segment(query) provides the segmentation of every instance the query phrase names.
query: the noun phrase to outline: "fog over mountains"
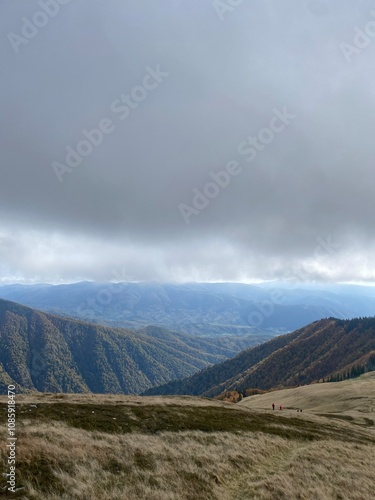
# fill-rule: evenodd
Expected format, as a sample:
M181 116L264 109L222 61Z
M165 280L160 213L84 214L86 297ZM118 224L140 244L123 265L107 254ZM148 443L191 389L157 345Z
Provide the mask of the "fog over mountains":
M375 0L0 0L0 499L8 497L6 483L12 483L12 498L118 500L320 499L373 500L375 455ZM11 466L6 423L17 445L16 465ZM275 393L296 388L299 396L283 399ZM250 400L264 395L260 408Z
M137 328L153 325L199 336L230 336L241 337L251 335L255 341L265 340L277 334L289 332L304 326L313 321L332 316L343 319L364 316L371 316L375 314L375 288L367 286L281 283L277 282L252 285L233 283L192 283L188 284L136 283L105 283L82 282L65 285L8 285L0 287L0 298L10 300L45 311L118 327Z

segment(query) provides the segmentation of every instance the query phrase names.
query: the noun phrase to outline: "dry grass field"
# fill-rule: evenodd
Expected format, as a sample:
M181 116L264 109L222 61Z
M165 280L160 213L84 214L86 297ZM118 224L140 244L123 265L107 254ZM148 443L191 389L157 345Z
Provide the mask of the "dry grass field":
M10 494L3 490L6 478L0 484L0 498L21 498L25 500L139 500L226 500L275 499L364 500L374 498L374 479L375 433L370 422L374 420L373 405L375 390L375 378L369 374L357 380L339 383L319 384L247 398L237 405L223 402L191 397L137 397L110 395L73 395L55 394L21 395L17 397L17 494ZM0 429L0 447L2 470L7 473L6 428L3 424ZM284 404L287 410L273 412L268 408L273 399ZM0 398L1 414L5 425L5 397ZM302 413L296 411L295 407L303 407Z
M276 403L276 411L282 403L285 412L293 412L300 409L309 414L325 415L330 418L344 419L370 427L375 425L375 372L369 372L356 379L351 379L340 382L314 384L295 388L269 392L265 394L252 396L241 401L239 405L251 409L270 410L272 403Z

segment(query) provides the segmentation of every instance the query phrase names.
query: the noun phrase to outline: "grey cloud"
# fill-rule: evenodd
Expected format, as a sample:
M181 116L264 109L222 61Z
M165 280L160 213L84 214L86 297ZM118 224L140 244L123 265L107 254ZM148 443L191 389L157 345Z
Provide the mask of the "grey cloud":
M339 45L343 42L352 43L355 25L362 29L371 18L372 2L341 0L244 1L220 21L211 1L126 1L72 0L15 55L7 37L9 31L20 33L23 15L30 19L39 8L38 2L6 1L0 6L0 51L5 69L1 82L1 131L0 234L1 276L50 281L82 279L110 279L113 267L131 269L131 279L187 280L240 280L284 278L304 266L306 279L364 280L373 278L370 256L375 240L373 220L373 162L375 146L372 136L374 96L373 90L375 38L348 64ZM51 165L53 161L65 163L66 147L77 148L83 129L92 130L105 118L111 119L115 129L59 184ZM178 207L181 202L192 207L193 189L202 190L211 179L209 172L223 170L231 159L239 162L243 171L186 225ZM273 110L285 107L297 117L250 162L238 152L239 144L269 125ZM170 74L123 120L110 108L113 101L142 83L147 67L158 67ZM311 264L317 239L330 235L341 245L317 265Z

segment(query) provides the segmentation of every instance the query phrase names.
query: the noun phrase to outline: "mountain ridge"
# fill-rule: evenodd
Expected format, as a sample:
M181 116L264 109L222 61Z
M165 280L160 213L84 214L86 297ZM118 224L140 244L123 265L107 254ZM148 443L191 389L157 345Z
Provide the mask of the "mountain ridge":
M219 340L216 346L204 339L195 339L188 336L150 327L140 332L136 331L97 325L42 312L16 303L0 299L0 392L4 392L8 384L14 384L19 392L34 390L54 392L103 392L136 393L158 383L174 378L184 376L210 364L226 359L228 348Z
M323 317L347 318L372 315L375 310L375 289L370 287L338 286L307 287L302 285L294 286L281 283L262 284L216 283L188 283L184 284L135 282L105 283L82 282L62 285L0 285L0 298L11 300L46 312L73 317L100 324L106 324L113 327L134 328L142 328L151 324L174 330L199 336L219 336L225 334L258 336L263 342L277 334L291 332Z
M182 394L215 397L225 391L236 390L242 393L249 389L268 390L278 388L309 384L338 374L343 376L355 366L371 369L375 368L375 317L373 318L359 318L352 320L340 320L333 318L319 320L289 334L283 335L258 346L243 351L234 357L212 367L207 368L186 378L146 390L145 395L168 394Z

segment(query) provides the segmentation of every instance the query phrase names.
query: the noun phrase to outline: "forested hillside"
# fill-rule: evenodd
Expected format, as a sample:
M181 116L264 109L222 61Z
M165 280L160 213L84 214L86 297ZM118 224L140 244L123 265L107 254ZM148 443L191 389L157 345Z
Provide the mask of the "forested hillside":
M227 390L237 390L242 392L255 388L266 390L275 388L296 386L334 377L341 378L375 368L375 318L361 318L350 320L339 320L331 318L318 321L289 334L278 337L261 345L244 351L231 359L197 373L185 379L171 382L149 390L145 394L184 394L216 396Z
M187 335L176 334L160 328L151 327L138 331L106 327L43 313L11 302L0 300L0 393L4 393L7 384L15 384L18 392L32 390L55 392L137 393L150 387L177 378L187 376L204 367L223 360L230 354L231 349L219 341L216 345L203 339L195 339Z

